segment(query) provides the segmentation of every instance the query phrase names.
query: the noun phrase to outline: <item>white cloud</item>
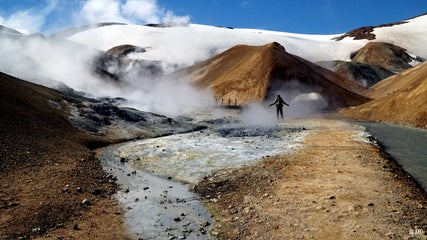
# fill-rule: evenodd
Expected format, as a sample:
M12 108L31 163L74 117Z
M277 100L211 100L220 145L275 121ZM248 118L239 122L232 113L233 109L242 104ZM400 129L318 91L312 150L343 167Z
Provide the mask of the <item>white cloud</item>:
M120 2L116 0L90 0L85 2L81 9L76 13L74 17L74 21L78 24L87 24L103 22L123 22L127 23L128 22L122 15L120 9Z
M138 20L143 21L149 23L156 23L160 22L161 9L160 9L155 0L145 0L141 1L129 0L122 6L122 10L124 15L129 17L129 18Z
M40 27L44 22L44 18L39 16L32 15L31 11L27 10L28 11L19 11L12 14L5 18L0 16L0 24L16 30L25 34L36 32L40 29Z
M188 24L190 17L188 16L176 16L173 12L165 10L159 6L156 0L127 0L123 1L117 0L87 0L80 10L74 15L74 20L77 25L90 24L104 22L117 22L141 24L142 23L165 23L173 25L177 25Z
M139 24L156 23L164 23L168 25L183 25L188 24L190 20L190 16L177 16L172 11L161 8L156 0L92 0L80 1L58 0L45 0L43 4L23 9L7 14L0 15L0 24L27 34L44 31L48 32L53 30L48 28L54 26L55 29L68 27L72 27L103 22L115 22ZM55 17L60 18L60 22Z
M162 22L169 26L180 26L187 25L190 21L190 17L188 16L177 16L172 13L173 12L167 11L163 18Z
M35 7L24 10L17 11L9 15L4 17L0 15L0 25L3 25L21 32L25 34L39 32L44 24L45 24L46 18L57 6L57 0L50 0L46 6L42 8Z

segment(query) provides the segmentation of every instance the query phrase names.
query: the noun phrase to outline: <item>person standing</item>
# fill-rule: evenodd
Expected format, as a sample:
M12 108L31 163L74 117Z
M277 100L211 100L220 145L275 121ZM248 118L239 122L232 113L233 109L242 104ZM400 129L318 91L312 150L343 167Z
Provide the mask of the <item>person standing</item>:
M282 120L283 118L283 107L284 105L289 106L289 104L288 104L284 101L280 95L277 95L275 102L274 102L268 106L276 105L276 111L278 120L279 118L279 113Z

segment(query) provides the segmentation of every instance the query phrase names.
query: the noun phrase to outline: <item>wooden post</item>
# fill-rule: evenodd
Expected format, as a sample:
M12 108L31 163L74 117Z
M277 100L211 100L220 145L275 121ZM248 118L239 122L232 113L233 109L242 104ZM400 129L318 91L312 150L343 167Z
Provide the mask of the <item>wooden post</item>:
M234 106L237 107L237 97L235 100Z
M224 104L224 100L225 99L221 98L221 106L225 105Z

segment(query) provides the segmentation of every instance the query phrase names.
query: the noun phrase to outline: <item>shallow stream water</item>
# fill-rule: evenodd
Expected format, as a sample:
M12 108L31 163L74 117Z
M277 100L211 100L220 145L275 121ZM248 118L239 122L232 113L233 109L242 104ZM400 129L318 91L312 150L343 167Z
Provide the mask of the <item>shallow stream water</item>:
M264 157L289 153L299 148L303 142L306 132L300 127L282 122L268 127L246 126L237 123L235 116L230 116L215 118L208 116L208 120L197 120L197 123L207 126L204 130L130 142L108 147L102 151L100 158L104 168L116 177L118 183L122 188L117 195L119 201L125 208L124 220L133 236L143 239L210 239L209 233L209 226L212 222L210 216L202 205L197 195L191 191L191 184L196 184L204 177L214 172L255 163Z
M317 123L311 126L309 122L299 121L292 123L281 122L269 127L243 126L235 123L234 118L222 118L198 122L206 123L209 128L199 131L131 142L105 148L102 154L101 159L103 166L115 176L123 189L118 192L118 199L126 209L124 218L132 234L138 239L210 239L208 232L211 221L210 215L202 205L197 195L191 192L189 184L195 184L204 177L216 171L232 168L236 168L255 163L264 157L290 153L302 146L305 137L308 133L302 125L308 128L316 128ZM358 123L363 126L382 143L388 153L402 165L405 170L409 173L426 189L427 185L427 131L423 130L377 123ZM362 127L356 125L357 140L365 141L369 135Z
M209 175L215 171L233 168L238 168L255 162L267 156L271 156L288 153L294 150L299 146L303 139L304 133L295 129L282 126L278 126L266 128L248 128L235 125L237 126L226 126L215 129L206 129L206 130L157 138L141 140L124 145L117 150L120 157L126 159L133 168L148 171L160 175L171 177L180 181L188 183L195 184L204 177Z
M413 176L420 185L427 191L427 130L382 123L368 123L362 122L361 125L365 126L370 133L384 146L386 152L396 160L404 169L408 173Z
M116 153L116 146L105 149L102 153L100 158L104 168L114 175L122 188L117 194L118 201L125 207L125 214L124 218L131 234L137 239L211 239L208 235L209 226L211 222L210 216L201 204L197 195L189 191L188 185L182 183L165 177L156 175L139 169L134 169L120 158Z

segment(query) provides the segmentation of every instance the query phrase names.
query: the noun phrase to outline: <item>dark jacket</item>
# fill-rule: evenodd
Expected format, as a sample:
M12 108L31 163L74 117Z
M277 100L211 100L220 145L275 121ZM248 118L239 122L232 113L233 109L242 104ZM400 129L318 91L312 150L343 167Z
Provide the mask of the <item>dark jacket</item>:
M276 101L271 104L270 105L270 106L275 105L277 106L275 107L282 108L283 108L283 105L290 106L279 96L277 96Z

